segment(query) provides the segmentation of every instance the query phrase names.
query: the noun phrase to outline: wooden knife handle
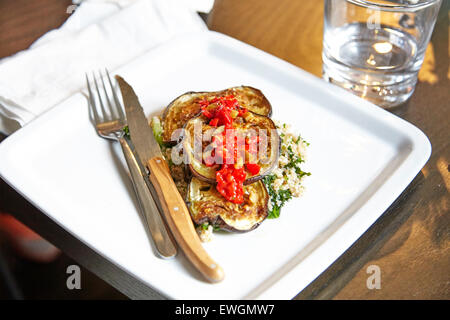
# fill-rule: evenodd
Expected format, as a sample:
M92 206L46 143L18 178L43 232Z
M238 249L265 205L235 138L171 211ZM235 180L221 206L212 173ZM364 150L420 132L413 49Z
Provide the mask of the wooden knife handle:
M208 254L203 247L195 230L189 211L176 186L171 176L169 167L164 159L160 157L153 157L148 161L147 165L150 171L150 180L154 186L160 200L161 206L168 225L178 244L186 256L197 269L211 282L218 282L224 279L224 271Z

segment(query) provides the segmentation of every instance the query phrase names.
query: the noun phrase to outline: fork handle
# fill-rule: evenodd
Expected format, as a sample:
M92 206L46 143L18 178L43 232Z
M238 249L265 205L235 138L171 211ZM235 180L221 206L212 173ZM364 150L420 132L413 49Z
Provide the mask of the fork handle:
M144 215L152 238L158 252L162 258L170 258L175 256L177 252L176 246L168 232L160 214L156 204L144 179L140 166L127 141L123 138L119 138L119 141L130 172L131 178L140 204L141 210Z
M208 254L203 247L195 230L189 211L176 186L171 176L169 168L165 160L160 157L153 157L147 163L150 173L149 177L158 195L163 212L170 229L180 247L186 256L202 275L211 282L220 282L224 277L224 271Z

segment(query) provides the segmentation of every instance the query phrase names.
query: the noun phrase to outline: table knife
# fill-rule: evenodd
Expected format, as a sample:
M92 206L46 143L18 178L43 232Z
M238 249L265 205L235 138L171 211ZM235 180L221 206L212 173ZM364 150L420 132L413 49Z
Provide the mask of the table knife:
M224 271L209 255L203 247L197 234L188 209L175 184L171 176L169 167L163 156L159 145L155 138L146 118L137 96L131 86L121 77L116 75L117 80L122 94L131 140L142 163L145 164L149 172L149 179L155 189L165 218L170 230L179 246L189 260L206 279L211 282L220 282L224 277Z
M144 174L145 171L138 160L138 156L131 150L127 139L121 139L120 141L130 173L135 191L137 195L139 203L152 238L157 252L162 259L174 258L177 253L177 247L168 230L159 212L155 199L149 189Z

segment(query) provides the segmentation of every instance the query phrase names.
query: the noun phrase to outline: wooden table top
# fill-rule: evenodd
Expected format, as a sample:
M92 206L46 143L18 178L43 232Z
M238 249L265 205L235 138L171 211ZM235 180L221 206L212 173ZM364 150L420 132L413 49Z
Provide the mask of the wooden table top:
M303 299L450 299L450 196L450 44L449 31L450 1L444 1L442 5L431 41L428 47L424 64L419 74L419 82L411 99L405 104L392 112L420 128L430 139L433 149L430 160L410 185L394 203L360 239L320 276L296 297ZM281 58L317 76L321 76L321 60L323 21L323 2L304 0L216 0L214 7L208 18L208 28L227 34ZM45 32L60 25L68 16L66 9L72 2L67 0L29 1L25 0L0 0L0 58L24 49ZM366 283L368 277L367 268L372 265L379 266L381 273L381 289L368 289Z

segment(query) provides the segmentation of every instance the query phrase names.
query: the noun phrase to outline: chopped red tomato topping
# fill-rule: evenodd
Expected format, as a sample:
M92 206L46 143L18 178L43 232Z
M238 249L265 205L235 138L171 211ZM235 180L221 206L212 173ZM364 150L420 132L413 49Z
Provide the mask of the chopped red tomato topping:
M246 169L253 175L255 175L259 173L261 168L260 167L258 164L254 164L249 163L245 164Z
M258 174L261 168L258 164L246 163L244 168L245 158L245 150L256 158L257 146L259 142L259 137L250 137L243 140L242 137L234 136L234 140L231 144L231 150L227 149L226 134L226 130L224 130L221 135L213 137L212 141L216 144L216 148L204 161L206 166L213 166L216 159L220 160L222 164L220 169L216 173L217 189L225 199L234 203L243 203L243 184L247 175L245 169L252 175ZM238 102L232 94L224 97L219 97L209 100L202 100L198 102L201 107L201 111L204 116L209 119L209 125L214 127L223 126L227 129L231 129L234 117L243 115L248 112L247 109L240 107ZM238 150L240 146L244 150Z
M209 125L216 127L218 125L219 119L220 118L213 118L209 123Z
M216 172L217 189L225 199L238 204L243 202L243 183L245 179L246 175L243 167L236 169L234 165L230 165L224 164L221 169Z
M199 101L201 108L202 114L209 119L211 119L210 125L215 126L220 125L218 126L224 125L227 127L231 127L232 122L231 111L236 110L239 106L238 102L234 96L229 95L222 97L217 97L213 99L209 100L203 100ZM213 124L211 123L214 120Z

